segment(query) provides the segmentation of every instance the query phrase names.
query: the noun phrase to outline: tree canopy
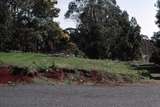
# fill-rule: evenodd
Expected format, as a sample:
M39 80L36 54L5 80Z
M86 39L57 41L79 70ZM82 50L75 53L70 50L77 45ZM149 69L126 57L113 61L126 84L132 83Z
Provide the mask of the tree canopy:
M1 0L0 3L0 51L12 51L12 50L28 52L44 52L48 53L63 52L84 53L88 58L104 59L108 58L112 59L127 60L132 60L141 57L141 51L142 37L140 34L140 27L134 17L130 18L127 11L122 11L115 0L72 0L68 6L68 10L65 15L66 18L71 18L77 21L77 29L69 28L63 31L59 24L54 21L54 18L58 17L60 9L56 8L57 0Z
M154 36L151 38L153 43L156 48L153 53L150 59L150 61L155 63L160 64L160 31L156 32L154 32ZM160 29L160 0L157 0L156 7L158 8L156 16L157 21L156 19L156 23Z
M140 27L137 23L136 19L132 17L129 21L129 16L127 12L120 9L115 0L73 0L69 5L68 10L65 16L68 18L76 19L78 23L77 31L79 32L77 38L78 39L77 43L80 48L80 49L84 51L88 57L93 58L109 58L113 59L130 60L134 59L140 56L140 51L139 49L141 44Z
M40 52L49 52L57 50L61 50L64 46L61 45L66 43L62 40L64 40L63 37L64 33L57 23L53 21L54 18L59 16L58 15L60 9L54 7L57 3L57 1L53 0L1 0L0 3L0 20L1 18L0 27L0 50L6 51L9 50L14 50Z

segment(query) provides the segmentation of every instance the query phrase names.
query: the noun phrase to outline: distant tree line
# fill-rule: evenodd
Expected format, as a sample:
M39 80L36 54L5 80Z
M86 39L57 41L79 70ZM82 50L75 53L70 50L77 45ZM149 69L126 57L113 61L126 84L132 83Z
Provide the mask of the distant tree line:
M69 37L67 37L67 34L61 29L57 23L53 21L54 18L59 16L58 15L60 9L54 7L57 3L57 1L53 0L0 0L0 51L8 51L13 50L29 52L54 52L60 50L66 49L68 45L69 41Z
M60 9L56 8L57 0L0 0L0 51L12 51L12 50L28 52L42 52L49 53L62 52L71 53L77 55L84 55L89 58L98 59L103 59L110 58L108 59L129 60L134 60L142 58L143 54L149 54L151 57L152 51L146 49L147 46L151 48L155 46L150 46L147 44L153 44L158 46L159 42L158 36L160 33L157 32L153 38L152 41L148 39L144 39L144 36L140 34L141 29L134 17L130 18L127 12L120 9L120 8L116 2L116 0L73 0L69 3L67 11L65 15L66 18L70 18L77 21L77 28L67 28L66 30L62 30L59 26L53 19L57 17ZM160 13L158 10L157 19L158 19L157 24L160 24Z

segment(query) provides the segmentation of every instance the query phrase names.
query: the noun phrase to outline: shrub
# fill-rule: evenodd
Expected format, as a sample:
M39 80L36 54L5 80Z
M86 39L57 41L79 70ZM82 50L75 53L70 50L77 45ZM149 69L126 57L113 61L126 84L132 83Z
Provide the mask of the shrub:
M36 67L37 71L41 72L45 72L49 70L50 68L53 69L56 67L55 64L54 60L52 63L39 62L41 63L33 62L33 63Z
M29 71L27 67L23 67L13 66L11 68L11 73L14 75L20 75L24 76L28 74Z

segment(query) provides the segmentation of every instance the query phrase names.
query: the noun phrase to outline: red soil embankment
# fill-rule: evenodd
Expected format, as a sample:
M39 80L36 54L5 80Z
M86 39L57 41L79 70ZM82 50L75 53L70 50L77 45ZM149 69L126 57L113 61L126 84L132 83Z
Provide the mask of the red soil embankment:
M31 77L19 75L13 75L11 72L11 70L9 66L1 66L0 69L0 84L4 84L13 83L11 82L15 83L19 82L18 83L24 82L25 83L30 83L31 81Z
M107 73L103 72L99 72L95 70L90 71L84 70L76 70L61 68L55 68L57 69L52 69L47 72L46 72L43 74L42 75L46 77L51 79L60 81L69 80L73 82L84 83L91 82L99 84L118 84L127 83L131 83L133 82L131 78L129 76L125 75L115 75L111 73L105 72Z
M105 80L102 74L97 72L98 71L91 71L79 70L79 71L67 69L56 68L58 69L50 70L50 71L45 73L44 75L45 77L58 80L63 81L66 79L69 80L77 81L81 81L86 82L84 81L88 82L86 81L101 82L105 82ZM107 80L108 82L108 79Z

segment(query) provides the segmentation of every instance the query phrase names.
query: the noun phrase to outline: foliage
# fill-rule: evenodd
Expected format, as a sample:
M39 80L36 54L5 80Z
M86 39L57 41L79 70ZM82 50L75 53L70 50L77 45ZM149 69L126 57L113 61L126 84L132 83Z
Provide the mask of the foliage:
M156 47L156 49L152 55L152 56L150 60L152 62L157 63L155 64L160 64L160 31L156 32L155 31L153 38L152 36L152 40L154 44ZM156 24L158 25L159 28L160 26L160 0L157 0L157 5L156 6L158 9L156 16L157 22L156 20Z
M140 35L143 37L141 47L140 49L141 51L142 58L145 63L150 63L148 62L153 59L150 59L153 57L153 53L155 53L156 49L157 49L153 41L154 40L149 39L148 36L144 35Z
M140 46L141 42L140 29L139 25L137 23L135 18L129 19L128 13L125 11L121 11L115 0L75 0L71 2L70 2L66 16L68 18L72 18L77 20L78 24L78 26L75 32L72 32L71 36L73 39L75 41L82 51L84 51L87 56L91 58L107 58L125 60L132 60L138 58L140 55Z
M33 65L31 64L31 66L29 67L30 69L34 69L34 66L35 66L36 70L38 70L39 72L44 72L47 71L48 69L54 69L56 66L54 61L50 63L47 63L47 62L39 62L38 63L34 61L33 63ZM31 66L33 66L32 68ZM31 67L31 68L30 68Z
M156 24L158 25L159 28L160 26L160 0L157 0L156 6L158 9L156 16L157 22L156 20Z
M53 21L54 18L59 16L58 15L60 9L54 7L57 2L54 0L1 0L0 3L0 20L1 18L0 27L0 51L19 50L19 51L30 52L53 52L63 50L64 45L68 43L64 40L63 36L65 35L63 31L56 22Z
M13 75L17 75L26 76L29 71L27 67L26 67L12 66L14 67L11 68L11 72Z

